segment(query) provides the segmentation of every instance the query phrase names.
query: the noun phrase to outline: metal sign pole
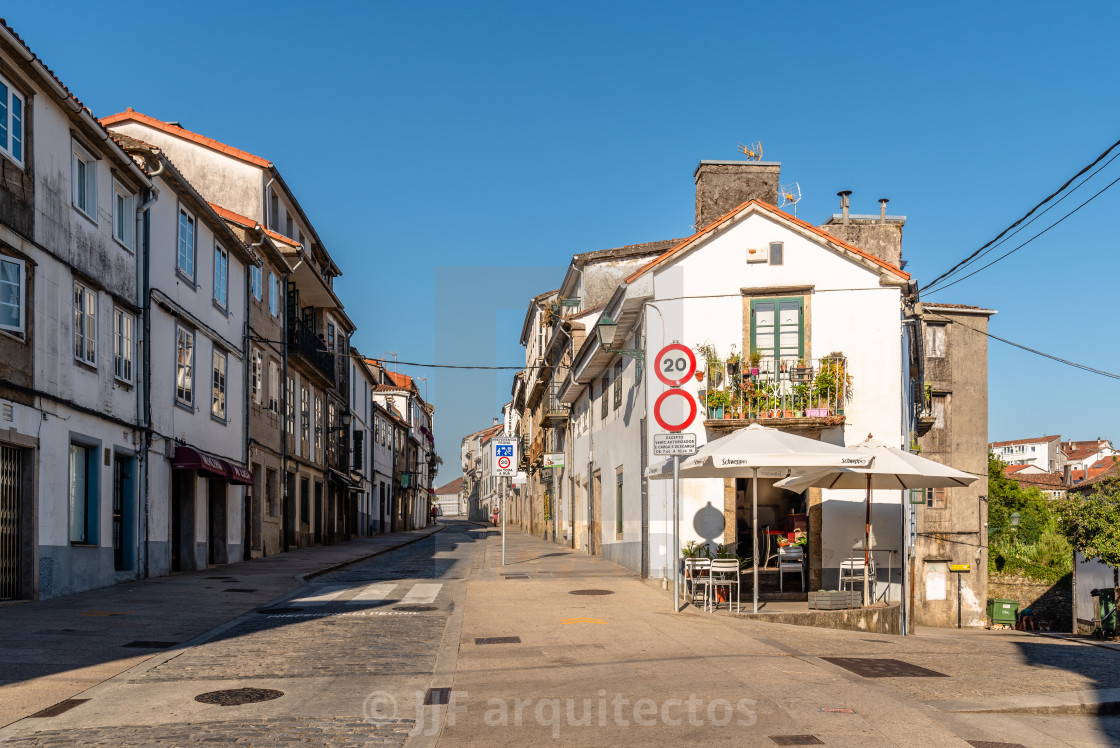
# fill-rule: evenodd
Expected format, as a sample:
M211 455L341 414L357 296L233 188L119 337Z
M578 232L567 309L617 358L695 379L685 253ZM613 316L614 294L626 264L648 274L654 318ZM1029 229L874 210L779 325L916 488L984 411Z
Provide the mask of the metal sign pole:
M499 518L501 525L502 557L502 566L506 565L506 519L505 515L506 509L506 498L508 478L502 478L501 487L501 500Z
M752 487L752 524L751 528L754 537L752 542L753 570L752 577L753 611L754 615L758 613L758 586L759 579L758 575L759 551L758 514L757 516L758 500L757 486L758 476L758 467L753 468Z
M674 612L680 612L679 585L680 576L679 567L679 556L680 550L679 535L679 475L680 455L673 455L673 561L672 570L674 581Z

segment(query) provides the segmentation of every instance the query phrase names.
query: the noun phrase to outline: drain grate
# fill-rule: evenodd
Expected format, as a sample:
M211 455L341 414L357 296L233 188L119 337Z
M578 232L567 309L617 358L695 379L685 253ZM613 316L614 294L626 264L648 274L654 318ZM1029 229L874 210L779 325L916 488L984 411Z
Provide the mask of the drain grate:
M975 748L1026 748L1022 744L991 741L968 740L970 741L965 741Z
M224 592L252 593L257 592L257 589L253 588L225 588Z
M398 605L393 608L398 611L417 612L425 612L434 611L440 609L436 606L418 605Z
M868 678L887 677L948 677L947 675L895 659L823 657L822 659L862 677Z
M592 596L607 595L614 594L614 592L610 590L598 589L583 589L579 590L573 590L568 593L574 595Z
M778 745L788 746L807 745L825 745L822 741L814 735L804 734L806 735L797 735L769 736L771 741Z
M282 691L272 689L250 688L237 688L208 692L196 696L194 700L203 703L221 706L233 706L266 701L275 699L285 695Z
M178 645L179 642L152 641L140 640L121 645L122 647L133 648L162 649L166 649Z
M519 636L505 636L501 637L493 637L475 638L475 645L501 644L508 644L521 643L521 640Z
M526 574L505 574L501 576L505 579L528 579L530 575Z
M445 705L449 703L449 699L451 687L442 687L440 688L432 688L428 690L424 703L426 705Z
M257 609L255 612L259 614L286 614L303 612L303 608L293 607L281 607L277 608Z
M29 718L47 718L57 716L89 700L90 699L67 699L33 714L29 715Z

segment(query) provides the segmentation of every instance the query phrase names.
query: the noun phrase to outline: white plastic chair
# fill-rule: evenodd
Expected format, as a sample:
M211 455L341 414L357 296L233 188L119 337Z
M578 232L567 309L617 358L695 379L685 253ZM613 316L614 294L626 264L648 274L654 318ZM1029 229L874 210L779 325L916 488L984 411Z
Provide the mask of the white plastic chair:
M804 558L804 548L799 545L788 545L790 546L779 547L779 560L778 564L779 576L779 583L780 591L784 591L783 582L784 572L789 571L795 571L800 572L802 593L804 592L806 583L805 577Z
M706 594L706 603L711 600L710 606L713 611L716 605L713 587L734 586L736 599L736 612L740 611L740 567L738 559L712 559L709 571ZM730 598L728 604L730 610Z
M874 601L874 593L876 577L875 563L873 557L866 565L863 556L851 558L841 561L840 570L840 589L844 589L846 584L853 591L856 583L863 584L864 580L864 571L866 566L870 589L866 591L869 599Z
M703 589L705 594L705 607L708 598L707 589L708 572L711 564L711 560L707 558L698 558L694 557L684 559L686 575L686 588L691 596L691 601L695 604L696 593L698 589Z

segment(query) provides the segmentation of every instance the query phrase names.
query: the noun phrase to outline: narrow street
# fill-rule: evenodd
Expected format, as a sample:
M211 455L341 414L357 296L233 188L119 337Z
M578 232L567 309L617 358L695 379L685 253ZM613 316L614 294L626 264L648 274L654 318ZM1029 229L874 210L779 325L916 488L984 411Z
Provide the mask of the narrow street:
M925 630L909 638L761 623L687 609L674 616L669 594L611 563L512 531L507 536L507 564L502 567L500 533L474 523L441 519L439 532L320 576L217 627L195 644L155 654L64 702L55 715L25 718L0 730L3 745L168 746L228 743L240 745L417 746L706 744L711 745L796 744L929 746L991 741L1029 746L1115 744L1120 735L1115 719L1089 714L1096 705L1120 700L1120 652L1050 637L1004 632ZM919 669L875 678L847 670L830 657L899 661ZM247 688L253 703L200 702L196 696ZM171 618L183 602L164 598L149 614ZM36 604L0 609L0 619L34 614ZM9 663L20 658L18 642L7 640L0 658ZM68 629L66 617L50 611L55 626Z

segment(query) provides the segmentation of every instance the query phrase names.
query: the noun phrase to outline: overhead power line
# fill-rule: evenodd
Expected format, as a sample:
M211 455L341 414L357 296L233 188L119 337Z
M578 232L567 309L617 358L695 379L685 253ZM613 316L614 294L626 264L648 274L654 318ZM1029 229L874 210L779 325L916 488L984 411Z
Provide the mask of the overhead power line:
M1014 253L1059 224L1120 181L1120 176L1046 228L1031 237L1014 248L988 263L959 278L953 280L936 288L924 289L922 291L931 292L942 291L992 266Z
M1095 368L1059 357L1001 337L968 325L956 320L940 316L938 319L958 325L972 331L1036 355L1044 357L1072 367L1120 381L1120 374L1113 373Z
M941 281L947 278L972 261L984 251L1025 221L1039 209L1063 192L1076 180L1103 160L1114 150L1120 146L1120 139L1110 146L1095 159L1079 171L1053 192L1033 207L1020 218L1002 231L996 236L947 271L925 286L931 288Z

